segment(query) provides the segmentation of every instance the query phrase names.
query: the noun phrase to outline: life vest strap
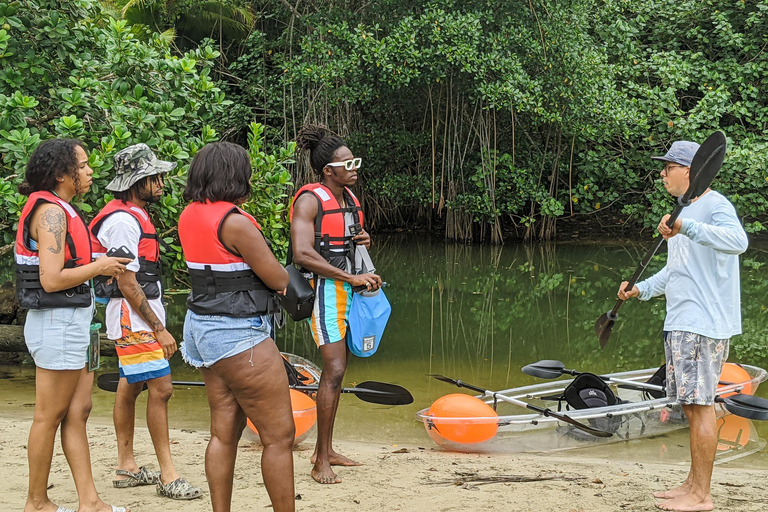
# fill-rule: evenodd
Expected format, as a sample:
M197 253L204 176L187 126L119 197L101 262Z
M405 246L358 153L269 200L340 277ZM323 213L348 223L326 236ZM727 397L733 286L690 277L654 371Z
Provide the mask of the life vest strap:
M239 291L270 290L253 271L249 269L238 271L227 272L213 271L210 266L206 266L204 270L194 269L189 269L190 280L193 294L199 294L212 296L218 294L226 292Z

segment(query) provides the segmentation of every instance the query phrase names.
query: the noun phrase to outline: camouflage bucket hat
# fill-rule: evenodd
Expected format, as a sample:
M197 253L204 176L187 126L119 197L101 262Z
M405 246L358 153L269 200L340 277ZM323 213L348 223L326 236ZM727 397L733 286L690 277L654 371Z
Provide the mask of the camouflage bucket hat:
M116 175L114 179L106 186L107 190L118 192L128 190L133 184L146 177L169 172L176 167L176 163L159 160L149 147L145 143L140 143L128 147L118 152L114 157L114 168Z

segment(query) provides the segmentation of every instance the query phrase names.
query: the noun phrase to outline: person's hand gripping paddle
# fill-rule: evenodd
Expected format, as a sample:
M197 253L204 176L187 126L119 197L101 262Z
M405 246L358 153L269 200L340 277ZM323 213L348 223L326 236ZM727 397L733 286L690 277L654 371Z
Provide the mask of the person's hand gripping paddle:
M683 195L678 197L678 205L671 213L666 225L672 228L683 208L685 207L707 190L722 166L726 150L726 141L725 134L721 131L716 131L699 147L691 163L690 170L690 184L688 189ZM595 330L602 349L606 346L610 337L613 326L618 317L618 311L625 300L618 299L612 310L604 314L596 321ZM664 240L664 238L660 236L644 257L625 288L627 292L631 290Z

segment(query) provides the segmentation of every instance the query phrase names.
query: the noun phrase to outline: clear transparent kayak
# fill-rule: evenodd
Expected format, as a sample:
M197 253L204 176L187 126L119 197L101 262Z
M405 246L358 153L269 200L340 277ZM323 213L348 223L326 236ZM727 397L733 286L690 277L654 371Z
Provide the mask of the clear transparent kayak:
M557 399L574 379L568 379L504 390L497 393L540 407L557 411L592 427L613 432L613 436L606 438L596 437L554 418L499 400L495 404L493 398L477 396L495 410L498 416L470 417L439 417L430 415L429 408L418 411L417 416L423 423L430 438L444 449L463 452L547 452L587 447L662 435L687 427L687 421L679 404L665 397L655 399L642 390L628 389L622 385L611 384L611 389L624 402L613 406L567 411L565 402ZM729 453L742 447L766 444L757 435L750 421L731 415L721 404L716 404L719 429L725 433L720 444L731 447ZM740 392L753 394L768 375L764 369L748 365L740 365L748 374L741 382L725 383L718 386L717 395L724 396ZM605 376L644 384L659 368L614 373ZM496 433L491 438L475 442L465 442L457 439L471 439L472 435L463 435L462 431L486 430L496 425ZM440 433L452 432L452 441Z

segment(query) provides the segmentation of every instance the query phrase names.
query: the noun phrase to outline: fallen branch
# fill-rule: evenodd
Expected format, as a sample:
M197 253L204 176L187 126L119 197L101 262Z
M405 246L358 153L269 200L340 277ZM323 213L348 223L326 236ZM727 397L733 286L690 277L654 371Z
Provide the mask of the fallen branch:
M555 480L570 481L582 480L587 477L553 476L539 475L535 476L515 475L502 475L481 477L474 473L465 473L467 474L458 473L456 479L426 482L431 485L464 485L468 484L473 485L481 485L497 483L523 483Z

